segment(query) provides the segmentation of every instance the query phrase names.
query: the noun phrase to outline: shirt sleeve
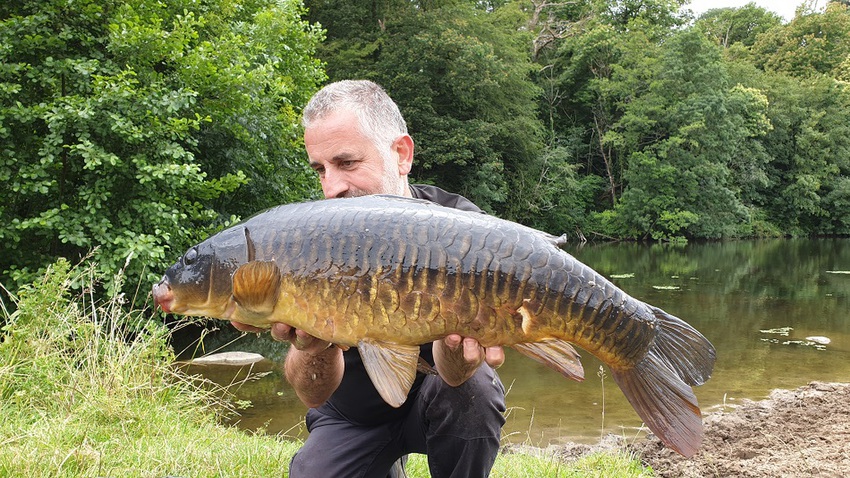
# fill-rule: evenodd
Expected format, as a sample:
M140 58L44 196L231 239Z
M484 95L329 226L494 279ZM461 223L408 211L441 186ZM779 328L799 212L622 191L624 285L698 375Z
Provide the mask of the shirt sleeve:
M409 187L414 198L427 200L441 205L447 207L473 212L483 213L483 211L471 201L463 196L458 194L448 192L438 187L430 185L413 184Z

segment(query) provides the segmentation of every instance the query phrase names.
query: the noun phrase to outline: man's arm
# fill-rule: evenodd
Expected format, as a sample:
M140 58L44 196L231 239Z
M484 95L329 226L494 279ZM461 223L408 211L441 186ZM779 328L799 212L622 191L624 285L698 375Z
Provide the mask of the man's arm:
M344 368L342 349L285 324L275 323L270 330L272 338L278 341L289 341L291 346L285 359L284 368L285 377L292 386L300 400L308 407L313 408L318 407L327 400L338 387L342 379ZM258 332L262 330L257 328L236 322L232 322L235 328L247 332Z

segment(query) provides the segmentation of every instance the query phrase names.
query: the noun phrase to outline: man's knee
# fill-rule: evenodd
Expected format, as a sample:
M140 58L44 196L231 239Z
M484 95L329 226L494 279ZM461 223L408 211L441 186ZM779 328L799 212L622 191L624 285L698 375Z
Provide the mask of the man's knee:
M428 377L422 389L423 397L427 402L425 416L432 433L441 434L445 433L470 438L494 436L498 437L504 421L505 403L505 393L503 385L494 370L483 364L473 377L463 384L457 387L450 386L437 376Z

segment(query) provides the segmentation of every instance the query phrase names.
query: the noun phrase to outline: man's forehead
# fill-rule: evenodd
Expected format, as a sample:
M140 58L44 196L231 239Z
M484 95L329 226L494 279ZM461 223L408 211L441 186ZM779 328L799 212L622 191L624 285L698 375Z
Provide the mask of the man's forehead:
M313 123L322 123L326 125L334 125L348 127L356 127L359 123L359 118L355 112L349 109L335 109L337 110L330 111L321 117L316 119Z

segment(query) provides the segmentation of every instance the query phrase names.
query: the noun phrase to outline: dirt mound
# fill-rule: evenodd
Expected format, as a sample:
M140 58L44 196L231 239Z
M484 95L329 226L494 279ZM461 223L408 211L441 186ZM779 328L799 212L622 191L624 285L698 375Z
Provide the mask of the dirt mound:
M823 477L842 477L850 475L850 384L814 382L794 390L776 390L764 401L745 401L730 411L713 413L704 417L705 431L704 441L698 453L690 458L685 458L663 446L657 438L651 437L628 446L635 453L661 477L795 477L800 476Z

